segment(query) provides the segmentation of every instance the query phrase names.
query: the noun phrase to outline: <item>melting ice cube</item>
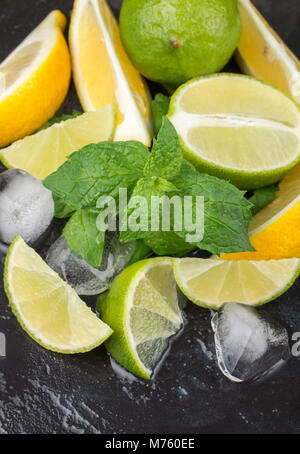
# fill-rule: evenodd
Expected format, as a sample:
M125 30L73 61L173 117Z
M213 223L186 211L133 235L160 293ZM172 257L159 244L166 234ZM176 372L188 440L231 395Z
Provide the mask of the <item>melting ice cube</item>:
M50 225L54 215L54 204L51 192L43 186L42 182L24 171L16 169L11 169L0 173L0 241L9 245L19 233L25 241L31 244L35 243L46 231Z
M72 286L79 295L97 295L107 290L115 277L128 265L136 251L138 244L136 241L124 244L120 242L117 233L107 233L101 266L98 270L92 267L76 253L70 250L65 239L61 236L50 248L46 257L46 261L52 269L53 269L66 281Z
M241 382L259 378L270 373L284 363L290 356L289 339L287 331L278 322L274 320L266 313L245 305L231 303L226 305L217 313L212 317L212 324L215 334L215 341L218 364L222 372L231 380L235 382Z

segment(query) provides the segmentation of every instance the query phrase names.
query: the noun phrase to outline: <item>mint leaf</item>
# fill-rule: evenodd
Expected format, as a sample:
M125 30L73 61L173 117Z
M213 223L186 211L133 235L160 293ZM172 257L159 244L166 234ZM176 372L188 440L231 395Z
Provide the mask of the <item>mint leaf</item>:
M253 195L248 199L252 204L253 205L251 209L253 216L256 214L269 204L276 199L276 193L278 190L278 185L273 185L266 187L257 189L252 191Z
M139 180L133 192L128 205L130 206L135 197L143 197L147 204L148 209L148 217L144 218L142 213L141 218L137 220L140 221L141 230L135 231L127 227L127 231L120 231L120 240L126 242L136 239L143 239L145 243L152 251L158 255L182 255L193 250L196 246L185 242L185 240L179 237L173 230L173 225L170 221L170 231L162 231L162 213L163 207L160 206L158 219L157 219L159 231L152 231L151 228L152 221L151 216L151 200L152 196L161 197L165 195L171 197L176 194L177 190L173 184L162 178L157 177L144 178ZM135 209L133 208L128 208L126 220L126 225L130 227L130 221ZM173 218L173 211L171 208L171 221ZM123 218L123 229L125 224Z
M128 266L141 260L148 256L149 256L152 251L150 247L148 247L144 241L140 239L141 240L136 240L136 248L128 264Z
M152 196L161 197L165 195L172 197L177 191L176 187L171 183L166 180L159 177L144 178L139 180L133 192L128 205L130 206L135 197L143 197L147 204L148 209L148 217L144 218L142 213L141 218L137 220L140 221L141 230L134 231L130 228L130 221L135 209L133 208L128 208L126 220L127 230L119 232L121 241L127 242L136 239L143 239L145 243L152 251L158 255L183 255L197 247L185 242L185 240L179 237L173 230L173 225L170 221L170 231L162 231L162 214L163 206L160 207L158 219L157 218L159 231L152 231L151 228L152 221L151 216L151 200ZM170 210L171 220L173 219L173 209ZM125 222L123 218L122 224L124 229Z
M120 236L121 241L127 242L135 239L144 238L153 235L151 228L151 200L152 196L160 197L170 192L176 191L176 187L165 179L158 177L151 177L147 178L143 178L139 179L135 187L128 203L127 214L123 216L121 224L122 226ZM142 197L146 207L140 206L132 207L134 200L137 200L137 197ZM135 231L132 229L134 223L139 224L139 230ZM132 217L138 215L138 210L141 210L141 216L138 218Z
M96 224L98 214L96 211L89 209L82 209L74 213L66 225L63 231L63 235L67 242L70 249L78 254L88 263L95 268L99 268L101 264L105 237L105 233L98 231Z
M145 243L152 249L155 254L162 256L167 255L182 256L192 251L198 247L194 244L188 243L183 239L177 235L177 233L171 230L172 231L166 232L162 231L158 232L153 232L148 235L144 239Z
M42 130L46 129L54 124L71 119L75 118L83 114L82 113L76 110L73 110L72 114L64 114L60 116L55 116L52 118L39 129Z
M217 255L228 252L254 251L253 247L250 242L248 232L249 223L252 217L251 210L252 204L244 197L244 193L229 183L216 177L197 172L191 164L184 160L180 174L171 181L183 195L204 196L204 236L202 241L196 244L198 247ZM176 232L181 238L185 237L186 232Z
M98 144L91 144L74 153L69 156L67 161L55 172L48 176L44 181L44 185L51 190L54 195L59 198L67 205L78 209L95 205L98 197L108 195L117 197L120 188L127 188L129 191L133 189L138 179L142 176L143 170L149 156L148 150L143 144L133 141L127 142L102 142Z
M55 211L54 215L56 218L63 219L70 217L76 210L76 208L72 207L69 206L64 203L62 199L58 198L55 194L53 194L53 198L55 207Z
M152 150L149 159L146 164L143 172L145 177L150 177L155 176L169 179L178 174L182 165L183 155L176 130L170 121L165 117L157 139L154 139Z
M154 101L153 99L151 103L152 115L153 113L154 133L156 137L162 125L163 119L163 117L167 115L169 109L170 101L170 97L168 97L160 93L155 96Z

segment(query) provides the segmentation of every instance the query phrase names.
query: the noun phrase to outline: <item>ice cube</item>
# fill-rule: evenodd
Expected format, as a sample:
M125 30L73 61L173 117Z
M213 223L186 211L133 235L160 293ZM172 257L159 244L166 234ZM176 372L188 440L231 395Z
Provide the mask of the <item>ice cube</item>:
M92 267L76 253L70 250L65 239L61 237L51 246L46 256L46 261L52 269L53 269L66 281L72 286L79 295L97 295L107 290L113 280L129 263L136 251L138 242L134 241L129 243L124 244L119 241L118 233L108 233L106 235L105 244L101 266L98 270Z
M19 233L26 242L33 244L44 234L50 225L54 215L54 204L51 192L43 186L42 182L24 171L16 169L11 169L0 173L0 241L6 244L10 244Z
M228 303L219 312L214 314L212 320L212 326L215 333L215 341L218 364L221 370L231 381L240 382L261 378L263 376L267 375L282 365L290 356L289 339L287 331L276 321L263 311L258 311L250 306L232 303Z

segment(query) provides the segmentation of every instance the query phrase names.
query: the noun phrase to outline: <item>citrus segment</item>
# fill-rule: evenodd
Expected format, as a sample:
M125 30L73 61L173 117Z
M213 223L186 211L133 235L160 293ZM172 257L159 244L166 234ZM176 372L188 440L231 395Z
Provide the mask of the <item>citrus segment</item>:
M251 252L228 254L221 255L221 258L225 260L261 260L300 257L300 165L298 164L292 171L287 174L280 184L276 199L256 215L253 219L249 227L249 234L251 243L255 248L257 252Z
M55 171L62 165L70 154L91 143L96 143L107 140L112 140L115 127L115 110L113 105L109 105L99 111L89 112L77 117L55 124L48 128L14 143L5 149L0 150L0 159L7 168L19 168L42 180Z
M241 39L236 54L236 58L239 65L243 72L258 78L273 85L292 97L300 104L300 63L296 56L291 52L280 38L249 0L239 0L243 26Z
M300 259L289 259L262 261L224 261L213 259L184 258L186 259L174 259L173 262L175 279L182 292L193 302L200 306L218 310L222 306L227 303L240 303L253 306L261 305L273 300L282 294L294 283L300 272Z
M117 23L105 0L76 0L72 15L69 38L73 63L74 78L78 94L82 105L85 110L97 110L109 103L114 102L117 107L117 119L116 140L138 140L150 146L152 134L149 94L145 83L138 72L133 66L124 50L121 42Z
M106 344L108 350L111 354L121 365L134 374L144 378L149 379L155 366L162 355L168 344L168 339L178 331L182 325L183 321L179 306L175 280L173 276L171 260L166 258L155 258L141 261L129 267L122 272L113 283L105 299L99 298L99 309L103 320L113 328L114 334Z
M11 245L5 262L4 279L5 290L12 309L23 329L37 342L47 349L62 353L79 353L89 351L104 342L111 334L112 330L98 318L78 296L74 290L57 275L41 258L36 252L32 249L18 236Z
M2 147L35 131L54 115L62 103L68 91L71 73L71 65L69 51L63 33L66 23L65 16L59 11L53 11L0 65L0 128L1 132L0 143Z
M240 75L228 74L222 74L196 79L187 83L178 89L173 95L168 116L178 132L187 158L201 171L229 180L243 189L250 189L274 183L284 176L300 159L300 111L298 106L288 97L278 90L253 78Z

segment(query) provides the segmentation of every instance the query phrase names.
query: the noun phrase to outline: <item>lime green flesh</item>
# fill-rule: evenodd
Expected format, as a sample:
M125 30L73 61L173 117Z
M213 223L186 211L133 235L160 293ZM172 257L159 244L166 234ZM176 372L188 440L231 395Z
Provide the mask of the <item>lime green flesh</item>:
M55 171L64 163L69 155L85 146L89 144L113 139L116 123L116 114L114 105L111 104L98 111L85 113L75 118L59 123L16 142L4 149L0 150L0 159L7 168L16 168L21 169L42 180Z
M300 161L300 111L298 106L288 97L276 89L253 78L239 75L227 74L221 74L213 76L200 78L187 83L178 89L173 95L168 116L178 132L186 157L201 171L229 180L242 189L251 189L268 185L278 181L293 167Z
M241 33L241 19L237 0L174 0L170 1L160 0L151 1L147 0L124 0L122 6L120 17L120 27L121 37L126 50L133 63L142 74L151 80L177 87L191 78L220 71L228 62L238 44Z
M111 335L112 331L109 326L102 322L78 296L75 291L56 274L41 258L36 252L32 249L18 235L11 245L6 259L4 273L4 286L11 307L21 326L37 343L50 350L61 353L81 353L89 351L100 345Z
M185 259L173 259L174 274L176 281L181 290L191 301L200 306L217 310L227 303L239 303L254 306L262 305L275 299L286 291L296 280L300 272L300 258L264 261L225 261L214 259L185 258Z
M130 372L142 378L149 379L155 366L168 346L168 339L180 329L183 321L178 302L176 283L173 276L171 259L161 258L154 258L141 261L129 267L120 274L113 283L105 298L100 296L98 308L104 321L111 326L114 332L106 343L106 347L115 360Z

